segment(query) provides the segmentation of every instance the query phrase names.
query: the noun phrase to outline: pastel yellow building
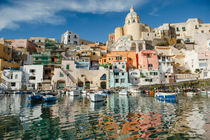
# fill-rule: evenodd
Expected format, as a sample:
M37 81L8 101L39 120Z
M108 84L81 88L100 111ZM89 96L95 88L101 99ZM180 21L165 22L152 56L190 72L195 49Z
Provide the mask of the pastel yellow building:
M8 47L9 46L5 46L1 44L0 45L0 84L1 82L1 75L2 71L6 68L18 68L21 66L19 65L21 64L17 63L11 61L12 59L12 48Z

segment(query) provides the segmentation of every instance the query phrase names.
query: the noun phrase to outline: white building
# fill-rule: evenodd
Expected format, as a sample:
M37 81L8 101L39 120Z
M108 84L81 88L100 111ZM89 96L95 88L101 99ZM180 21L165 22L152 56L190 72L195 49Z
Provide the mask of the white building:
M65 44L70 44L79 45L80 44L79 39L79 35L70 31L67 30L62 36L61 38L61 42Z
M140 70L139 69L135 69L133 70L129 70L129 83L133 84L131 85L134 86L138 86L140 83Z
M6 88L6 89L11 90L20 90L22 89L22 85L24 85L23 76L23 72L19 70L4 70L2 73L2 84L4 84Z
M41 88L41 84L43 81L43 65L24 65L23 68L23 70L25 77L27 89L37 89Z
M191 73L195 73L196 69L199 69L198 58L198 53L193 50L191 51L183 51L184 55L185 53L184 63L188 68L189 69Z

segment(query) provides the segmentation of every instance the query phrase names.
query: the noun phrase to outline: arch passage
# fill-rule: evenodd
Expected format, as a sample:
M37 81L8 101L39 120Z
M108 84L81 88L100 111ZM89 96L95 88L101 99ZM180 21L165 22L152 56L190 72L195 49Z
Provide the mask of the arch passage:
M101 82L101 87L102 89L106 89L106 82Z

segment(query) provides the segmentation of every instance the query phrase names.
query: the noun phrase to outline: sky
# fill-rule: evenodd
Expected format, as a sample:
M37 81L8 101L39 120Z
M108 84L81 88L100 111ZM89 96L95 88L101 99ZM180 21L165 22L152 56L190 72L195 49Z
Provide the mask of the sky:
M143 24L147 24L153 28L157 27L165 23L174 23L185 22L189 18L200 18L205 23L210 23L210 0L0 0L0 38L11 39L21 39L25 38L28 39L33 36L39 36L51 38L56 38L59 42L62 34L67 30L78 33L82 39L99 42L106 42L108 39L108 34L113 33L115 28L119 26L123 26L125 18L131 6L133 6L140 17Z

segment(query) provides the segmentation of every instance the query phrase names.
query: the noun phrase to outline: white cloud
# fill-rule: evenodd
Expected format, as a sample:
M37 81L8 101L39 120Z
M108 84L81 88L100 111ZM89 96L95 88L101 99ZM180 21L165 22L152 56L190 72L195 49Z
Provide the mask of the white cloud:
M71 11L85 13L97 13L114 12L118 12L122 11L127 10L129 9L131 5L138 6L140 6L149 0L19 0L17 1L10 1L10 3L9 4L0 6L0 30L7 28L11 29L18 28L20 22L24 22L37 23L41 22L52 24L59 24L64 23L65 19L66 18L58 14L58 12L63 11Z

